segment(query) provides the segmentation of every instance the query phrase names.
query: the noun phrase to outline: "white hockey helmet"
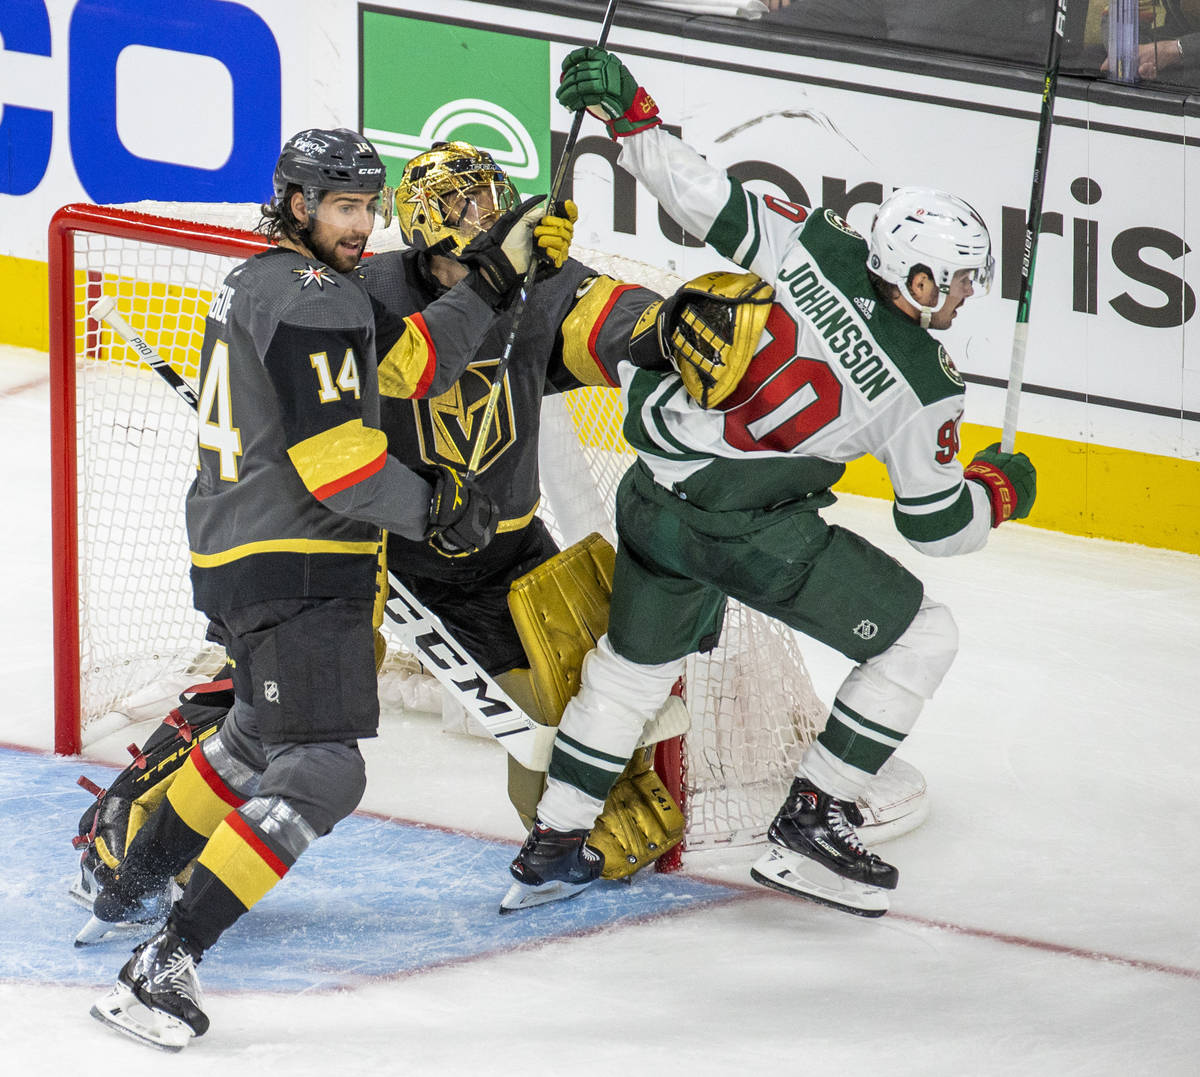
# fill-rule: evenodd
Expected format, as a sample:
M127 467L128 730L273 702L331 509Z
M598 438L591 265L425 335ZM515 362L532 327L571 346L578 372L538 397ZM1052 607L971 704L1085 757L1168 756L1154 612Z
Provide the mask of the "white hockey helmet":
M994 271L989 231L981 217L967 202L955 196L929 188L905 187L898 189L881 204L872 222L867 263L869 269L884 280L902 288L911 301L907 288L912 271L920 266L928 270L940 292L947 293L955 273L964 269L970 270L972 282L977 290L986 293L990 287Z

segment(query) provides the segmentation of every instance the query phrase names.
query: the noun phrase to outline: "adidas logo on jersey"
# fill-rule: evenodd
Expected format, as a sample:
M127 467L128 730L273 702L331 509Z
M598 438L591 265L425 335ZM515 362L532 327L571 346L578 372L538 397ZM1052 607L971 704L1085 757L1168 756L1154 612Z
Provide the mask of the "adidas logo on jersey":
M865 297L860 296L854 298L853 302L862 314L865 319L869 319L873 314L876 304L875 300Z

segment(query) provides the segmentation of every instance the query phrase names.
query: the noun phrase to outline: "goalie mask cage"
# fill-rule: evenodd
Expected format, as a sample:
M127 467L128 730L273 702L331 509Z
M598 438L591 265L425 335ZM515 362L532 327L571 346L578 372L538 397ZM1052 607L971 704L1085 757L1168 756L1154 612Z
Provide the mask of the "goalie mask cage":
M265 240L247 229L258 220L255 207L186 206L121 208L80 205L60 209L50 225L51 393L56 752L69 755L126 724L141 702L162 700L164 714L182 687L215 671L224 656L205 640L206 620L192 608L183 499L195 469L195 414L131 348L88 313L100 296L113 296L117 311L188 381L195 385L206 312L214 290L232 266L267 246ZM686 697L694 722L683 742L659 747L661 777L682 793L687 819L686 845L692 849L758 841L784 797L801 752L823 722L824 710L813 689L794 632L731 600L720 646L687 662ZM617 483L634 456L620 434L621 404L617 390L593 388L547 398L542 435L543 517L564 546L595 529L615 543L612 521ZM625 258L578 250L575 256L603 272L669 294L681 279ZM401 244L395 225L372 235L375 250Z

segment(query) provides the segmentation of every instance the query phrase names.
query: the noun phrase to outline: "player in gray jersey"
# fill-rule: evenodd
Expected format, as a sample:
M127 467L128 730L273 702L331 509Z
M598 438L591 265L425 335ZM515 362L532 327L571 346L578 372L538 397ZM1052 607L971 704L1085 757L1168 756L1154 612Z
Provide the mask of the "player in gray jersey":
M379 382L386 380L394 394L440 393L461 375L466 360L437 363L409 337L429 332L401 325L378 362L373 305L354 271L360 262L384 184L384 166L370 141L354 131L304 130L283 145L262 227L275 245L231 270L210 304L201 354L197 476L185 500L194 597L233 666L234 705L220 730L190 752L157 812L137 833L119 866L104 877L94 910L100 923L124 920L146 888L196 862L162 929L133 952L112 991L93 1006L92 1015L135 1039L175 1051L208 1028L194 965L290 868L311 843L356 808L365 788L365 766L356 741L376 734L378 712L373 621L382 527L453 555L483 549L495 533L495 502L449 468L422 477L390 455L379 422ZM462 279L427 320L452 342L464 317L502 305L529 266L537 209L529 204L508 211L466 261Z
M838 691L824 728L805 752L752 875L762 884L862 915L883 915L899 872L862 846L856 800L911 729L957 653L957 628L947 608L926 595L919 579L865 539L820 517L847 462L869 454L884 462L894 489L895 526L916 549L937 557L981 549L992 526L1027 515L1035 498L1035 470L1024 454L983 449L965 470L956 458L965 387L949 356L928 331L948 329L969 296L988 288L993 270L989 233L977 213L957 197L926 189L902 188L882 203L866 241L834 213L752 193L661 127L654 102L615 55L589 47L567 56L557 98L568 108L593 110L623 144L618 161L648 188L679 225L749 272L704 274L665 301L657 317L657 336L673 372L621 368L626 436L640 457L620 484L617 506L618 551L609 628L585 663L581 688L564 713L536 823L511 869L514 880L501 911L571 896L599 875L598 858L585 839L608 785L693 651L712 648L720 632L726 597L733 596L847 655L857 663Z

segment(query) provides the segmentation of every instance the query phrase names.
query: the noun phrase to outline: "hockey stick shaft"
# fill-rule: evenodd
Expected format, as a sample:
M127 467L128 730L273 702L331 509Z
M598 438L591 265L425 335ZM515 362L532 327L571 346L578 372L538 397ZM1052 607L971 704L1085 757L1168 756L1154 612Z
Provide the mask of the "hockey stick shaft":
M198 396L192 388L157 351L116 311L114 297L106 295L101 297L90 309L89 314L96 320L105 322L119 336L194 409L198 409Z
M404 644L460 705L473 715L516 761L528 769L543 770L548 768L556 728L538 723L528 716L453 638L436 615L429 610L395 576L388 574L391 593L384 609L389 623Z
M499 398L521 320L537 276L538 260L534 254L522 282L518 296L512 308L512 314L507 336L479 426L466 473L467 478L472 477L478 469L487 444ZM579 109L574 114L571 127L554 175L546 209L552 210L556 202L579 136L585 109ZM618 0L609 0L596 47L603 48L606 44L616 11Z
M1055 100L1067 10L1067 0L1050 0L1053 5L1051 36L1044 73L1042 100L1022 258L1020 285L1000 450L1013 452L1028 337L1028 324L1049 154Z
M426 608L398 578L389 573L390 597L384 608L387 621L406 648L420 659L423 667L435 677L455 700L474 716L516 761L529 770L547 771L558 727L541 724L531 718L457 642L435 614ZM691 727L690 713L679 697L672 694L644 729L637 746L642 747L685 734Z

